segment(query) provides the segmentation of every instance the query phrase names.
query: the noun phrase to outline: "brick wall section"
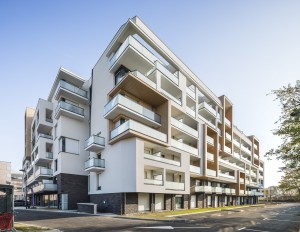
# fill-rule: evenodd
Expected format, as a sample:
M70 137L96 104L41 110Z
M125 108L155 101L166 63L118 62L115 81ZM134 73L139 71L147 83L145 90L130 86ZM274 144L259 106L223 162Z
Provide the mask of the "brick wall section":
M196 194L196 203L197 201L196 206L198 208L203 208L204 200L204 194L202 193L198 193L200 194Z
M88 191L88 177L79 175L67 174L62 173L58 175L57 176L58 194L68 194L68 209L77 209L77 203L85 203L89 202Z
M138 193L123 193L123 197L124 201L123 202L123 207L125 208L125 212L124 210L123 214L128 214L137 213L138 211ZM127 198L125 199L124 199L125 197ZM126 201L126 206L125 204Z
M122 214L122 194L120 193L111 193L109 194L94 194L90 195L90 202L96 204L97 204L97 211L100 212L108 212L118 214Z
M90 195L90 202L97 204L97 211L100 212L107 212L121 215L122 214L128 214L137 213L138 211L138 193L111 193L107 194L94 194Z
M187 195L187 194L183 196L183 208L185 209L189 209L190 207L190 195Z
M96 213L94 211L94 205L90 204L77 204L78 211L80 212L84 212L92 214Z
M165 210L172 210L172 195L168 194L165 194L164 197L164 206Z

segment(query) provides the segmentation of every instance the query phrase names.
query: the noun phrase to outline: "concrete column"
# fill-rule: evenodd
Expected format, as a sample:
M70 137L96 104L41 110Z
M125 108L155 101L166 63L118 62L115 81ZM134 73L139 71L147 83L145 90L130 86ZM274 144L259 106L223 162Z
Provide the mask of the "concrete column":
M184 195L183 196L183 208L186 209L190 209L190 195L186 194Z
M155 212L155 194L154 193L150 193L149 195L150 199L150 210L151 212Z

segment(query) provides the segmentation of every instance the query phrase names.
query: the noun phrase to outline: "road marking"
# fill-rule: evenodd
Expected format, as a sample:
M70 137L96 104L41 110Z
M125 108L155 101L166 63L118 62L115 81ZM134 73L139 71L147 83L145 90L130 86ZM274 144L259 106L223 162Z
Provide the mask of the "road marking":
M245 227L238 229L240 232L240 230L253 231L266 232L270 232L268 231L258 230L252 229L248 229Z
M153 227L136 227L134 228L145 229L160 229L173 230L178 228L179 229L207 229L212 227L180 227L164 226L155 226Z
M277 221L281 221L294 222L300 222L300 221L286 220L274 219L270 219L266 218L262 220L268 220Z

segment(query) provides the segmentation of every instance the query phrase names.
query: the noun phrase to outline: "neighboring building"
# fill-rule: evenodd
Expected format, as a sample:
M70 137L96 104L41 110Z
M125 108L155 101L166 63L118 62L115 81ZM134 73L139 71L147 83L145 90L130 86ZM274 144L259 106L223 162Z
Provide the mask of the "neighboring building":
M14 200L21 200L23 199L22 184L22 173L19 173L11 170L11 162L0 161L0 184L9 185L13 185L14 187Z
M0 161L0 184L9 185L11 184L11 162Z
M264 163L259 158L260 144L256 136L247 136L233 124L233 103L225 96L217 96L195 76L139 18L134 17L122 25L93 69L90 80L85 80L62 68L59 71L47 100L39 99L30 128L25 135L25 139L31 137L30 157L27 153L23 163L26 175L27 193L40 205L67 208L76 208L76 203L89 201L98 204L98 210L122 214L151 210L173 210L183 208L210 207L251 203L257 203L263 187L264 171Z
M11 185L15 186L14 187L14 200L22 200L24 199L23 195L22 186L22 180L23 174L19 172L13 171L11 173Z

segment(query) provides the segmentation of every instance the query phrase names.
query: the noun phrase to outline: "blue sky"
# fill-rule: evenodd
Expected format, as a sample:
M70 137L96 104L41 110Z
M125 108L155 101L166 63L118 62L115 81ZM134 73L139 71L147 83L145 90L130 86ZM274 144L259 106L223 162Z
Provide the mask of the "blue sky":
M204 83L218 95L226 94L234 105L234 123L247 134L255 134L261 141L261 156L269 149L279 144L281 140L272 135L271 129L277 128L274 124L280 113L278 102L274 102L272 96L265 96L271 91L289 83L294 84L300 75L300 1L191 1L166 0L138 1L78 1L25 1L3 0L0 4L0 75L2 82L0 94L2 101L0 151L0 160L11 161L14 170L19 170L24 152L24 112L26 106L36 107L38 97L47 98L49 92L59 67L62 66L88 79L92 68L118 29L128 18L138 15ZM266 163L266 186L277 184L280 176L276 168L281 164L276 161Z

